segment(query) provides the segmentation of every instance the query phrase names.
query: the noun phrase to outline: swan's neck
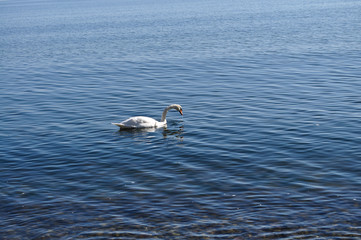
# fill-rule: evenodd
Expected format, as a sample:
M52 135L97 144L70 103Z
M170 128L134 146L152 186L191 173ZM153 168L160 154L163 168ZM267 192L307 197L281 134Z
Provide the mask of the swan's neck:
M166 117L167 113L172 107L169 106L164 109L161 119L161 122L165 122L166 121Z

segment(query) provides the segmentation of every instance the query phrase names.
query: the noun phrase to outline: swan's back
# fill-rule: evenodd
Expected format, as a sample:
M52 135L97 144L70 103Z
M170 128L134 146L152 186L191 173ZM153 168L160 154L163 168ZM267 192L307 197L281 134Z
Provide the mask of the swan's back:
M121 128L127 129L136 128L142 128L159 127L164 124L155 120L155 119L149 117L139 116L137 117L132 117L120 123L114 123L112 124L118 126Z

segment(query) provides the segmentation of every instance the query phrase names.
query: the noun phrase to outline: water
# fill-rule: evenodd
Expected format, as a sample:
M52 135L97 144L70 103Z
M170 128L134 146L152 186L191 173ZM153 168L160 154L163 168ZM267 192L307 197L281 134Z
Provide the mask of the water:
M361 151L361 68L361 1L292 0L192 1L143 1L94 1L9 0L0 2L0 87L0 202L0 239L337 239L361 239ZM183 105L184 117L175 112L168 113L168 127L149 131L119 131L111 122L121 121L132 116L142 115L160 119L163 108L172 103Z

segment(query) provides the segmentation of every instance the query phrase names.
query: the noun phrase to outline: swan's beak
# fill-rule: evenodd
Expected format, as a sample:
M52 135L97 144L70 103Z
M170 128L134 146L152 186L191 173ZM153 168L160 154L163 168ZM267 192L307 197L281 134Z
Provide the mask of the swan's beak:
M180 109L179 112L182 116L183 114L182 109Z

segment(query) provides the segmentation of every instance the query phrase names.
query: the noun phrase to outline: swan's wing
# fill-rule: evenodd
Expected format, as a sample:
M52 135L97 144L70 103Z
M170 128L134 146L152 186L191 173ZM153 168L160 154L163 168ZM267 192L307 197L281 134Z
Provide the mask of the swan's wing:
M120 127L121 128L142 128L157 127L159 122L154 119L147 117L143 117L139 116L141 117L133 117L126 120L120 123L112 123L112 124Z

